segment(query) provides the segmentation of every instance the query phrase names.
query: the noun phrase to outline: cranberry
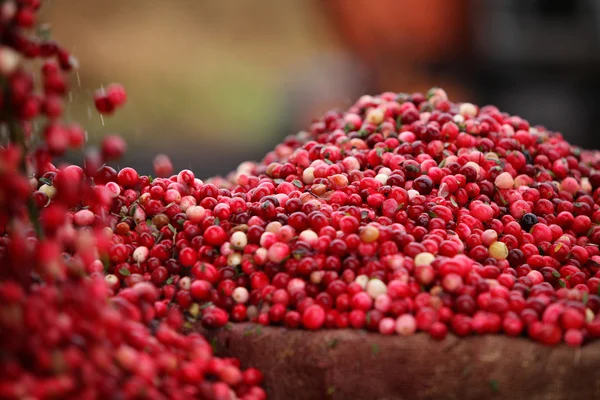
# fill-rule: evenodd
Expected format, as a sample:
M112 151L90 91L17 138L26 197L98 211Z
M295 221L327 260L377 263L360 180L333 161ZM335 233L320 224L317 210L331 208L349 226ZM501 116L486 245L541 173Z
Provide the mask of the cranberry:
M325 312L321 306L317 305L310 305L304 312L302 316L302 323L304 327L310 330L316 330L320 328L324 324L325 320Z

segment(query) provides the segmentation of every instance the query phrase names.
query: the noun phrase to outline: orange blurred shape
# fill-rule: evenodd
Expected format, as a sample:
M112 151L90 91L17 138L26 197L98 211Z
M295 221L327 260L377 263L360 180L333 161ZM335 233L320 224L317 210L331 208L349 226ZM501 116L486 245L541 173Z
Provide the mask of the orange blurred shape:
M466 36L467 16L467 0L322 0L322 4L344 42L356 52L359 57L368 62L377 62L385 53L391 58L404 57L406 61L419 62L437 60L453 56L463 44Z

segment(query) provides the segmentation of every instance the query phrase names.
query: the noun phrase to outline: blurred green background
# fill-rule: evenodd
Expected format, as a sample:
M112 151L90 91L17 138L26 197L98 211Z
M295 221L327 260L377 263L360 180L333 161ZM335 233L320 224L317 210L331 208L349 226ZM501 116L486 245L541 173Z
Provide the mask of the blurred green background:
M244 158L259 158L287 134L285 119L291 119L285 88L294 85L294 73L303 72L302 64L321 54L329 53L335 46L323 20L313 11L311 1L295 0L285 1L215 0L181 1L123 0L51 0L44 4L44 20L50 23L53 37L71 49L80 62L79 79L73 77L73 101L69 107L69 116L85 124L92 142L105 133L120 132L127 140L130 151L122 164L132 164L149 173L153 154L160 152L168 154L178 168L194 168L199 176L208 176L235 168ZM125 108L103 121L93 108L92 95L94 89L112 82L121 82L127 89L129 100ZM338 102L325 100L319 107L319 96L315 96L315 108L321 112ZM332 94L341 89L332 87Z
M424 91L433 86L443 86L453 100L496 103L506 110L562 130L569 139L588 147L600 147L594 123L599 107L594 97L600 88L599 67L600 24L592 16L600 14L600 2L580 0L565 2L546 0L172 0L44 0L42 18L51 25L52 36L72 51L81 64L77 75L72 77L72 97L67 116L84 124L93 143L106 133L121 133L130 147L120 166L128 165L151 174L153 156L160 152L170 156L176 169L192 168L200 178L229 172L246 159L258 160L286 136L308 126L311 120L331 108L345 108L362 94L389 90L407 92ZM128 104L115 115L102 120L92 106L92 91L113 82L122 82L128 93Z

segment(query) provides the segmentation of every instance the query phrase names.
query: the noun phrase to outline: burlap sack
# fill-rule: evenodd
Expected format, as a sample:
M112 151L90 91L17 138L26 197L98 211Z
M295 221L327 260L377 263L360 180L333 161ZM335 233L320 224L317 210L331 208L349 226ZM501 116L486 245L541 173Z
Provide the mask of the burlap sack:
M313 332L247 324L230 324L227 329L206 332L219 355L239 357L244 367L258 367L265 374L266 388L270 399L331 399L406 400L410 399L445 400L521 399L536 400L587 400L600 399L600 341L590 344L576 350L563 345L552 348L538 344L524 338L512 338L498 335L464 338L450 336L442 342L433 341L425 334L418 334L411 337L383 336L379 334L348 330L332 330Z

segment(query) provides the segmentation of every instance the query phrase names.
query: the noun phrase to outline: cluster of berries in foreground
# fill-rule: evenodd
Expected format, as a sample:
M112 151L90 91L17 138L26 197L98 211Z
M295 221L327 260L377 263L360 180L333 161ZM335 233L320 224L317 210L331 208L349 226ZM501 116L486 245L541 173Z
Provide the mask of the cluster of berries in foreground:
M0 398L148 398L263 399L262 374L255 369L241 370L238 360L216 358L204 337L192 332L195 327L218 328L242 321L310 330L354 328L405 336L421 331L440 341L450 332L462 337L492 333L527 337L547 345L579 346L600 336L600 154L573 147L559 135L492 107L451 102L441 88L413 94L386 93L362 97L346 111L329 111L306 131L287 138L259 163L245 163L227 177L201 181L188 169L173 175L172 163L162 154L153 160L156 177L141 176L133 168L114 169L106 163L121 157L127 146L119 136L107 136L98 148L85 146L82 126L60 122L68 87L64 73L77 65L73 58L54 42L30 36L39 1L23 0L0 3L0 74L3 84L1 121L11 138L0 150ZM127 101L122 86L112 85L93 96L98 112L108 115ZM83 152L84 166L62 165L55 159L69 150ZM41 58L40 76L27 71L27 58Z
M126 195L140 195L128 191L104 174L108 167L101 168L104 163L119 158L125 150L125 143L119 136L106 136L98 148L84 148L85 131L80 125L61 122L69 90L66 72L77 66L76 60L53 41L33 35L40 0L0 0L0 122L3 141L0 148L0 399L167 399L264 400L267 393L260 387L263 378L261 372L252 368L241 370L239 360L215 357L210 343L200 334L192 332L181 307L164 300L169 290L133 272L122 286L105 276L105 269L113 271L109 255L114 256L122 237L129 237L128 243L136 243L142 236L127 235L113 234L113 216L120 213L119 205ZM113 84L95 93L94 101L99 112L108 116L127 101L123 86ZM58 158L67 152L84 154L84 166L52 164ZM156 160L156 168L163 172L172 168L169 160L160 155ZM122 170L119 179L134 179L131 170ZM122 268L120 278L127 273ZM137 200L129 198L124 204Z

